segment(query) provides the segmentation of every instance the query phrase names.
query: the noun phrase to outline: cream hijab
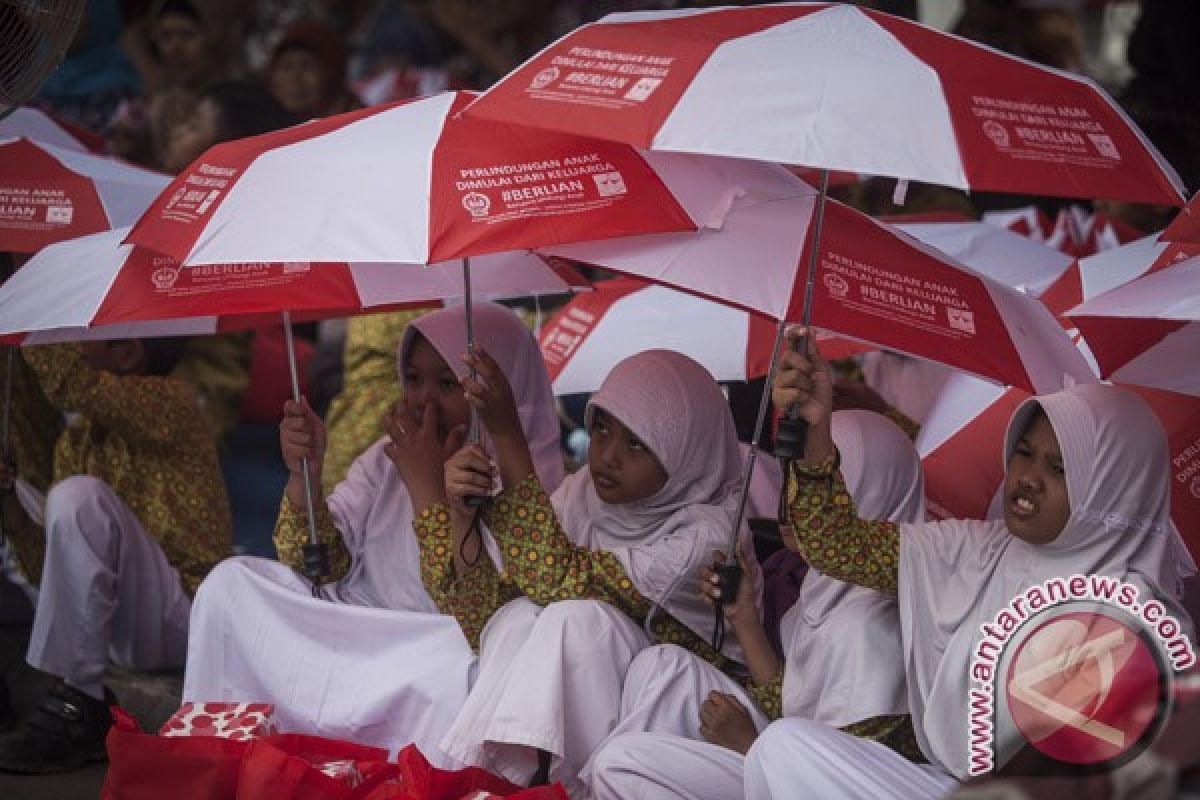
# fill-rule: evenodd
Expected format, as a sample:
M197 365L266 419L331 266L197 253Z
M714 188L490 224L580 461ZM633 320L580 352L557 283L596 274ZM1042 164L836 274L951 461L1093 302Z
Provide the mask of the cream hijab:
M1090 384L1027 400L1014 414L1006 434L1005 463L1040 405L1053 427L1062 452L1071 513L1062 533L1051 544L1031 545L1009 534L1004 522L963 520L901 526L899 601L909 700L918 742L931 761L962 780L969 774L968 723L971 655L979 643L981 625L992 621L1019 593L1050 578L1094 574L1116 577L1140 586L1144 596L1152 592L1187 629L1190 622L1176 598L1180 580L1196 570L1169 517L1169 455L1165 435L1150 409L1135 395L1115 387ZM1005 723L995 731L1000 752L1015 750L1020 734Z
M895 597L850 584L810 569L804 578L797 601L781 621L781 637L785 650L783 715L812 719L837 727L875 717L908 713L900 634L900 620ZM907 435L880 414L858 410L835 412L832 416L832 435L840 454L842 474L861 518L906 523L924 521L923 478L919 457Z
M614 505L603 502L597 494L588 468L570 475L552 496L555 511L568 537L575 545L614 553L641 594L659 605L705 639L711 635L714 619L712 608L700 599L698 570L712 561L713 550L727 550L736 510L741 469L740 452L731 413L719 386L705 368L682 354L665 350L649 350L626 359L614 367L589 403L586 415L589 428L595 408L601 408L632 430L658 458L668 475L666 484L653 496L634 503Z
M344 602L372 607L437 613L437 609L420 579L418 547L412 531L413 509L407 488L383 449L389 440L385 435L354 461L344 481L336 487L327 500L330 512L352 556L350 572L340 581L325 588L327 595ZM539 478L548 490L558 486L564 474L555 401L539 348L530 331L512 311L493 303L479 303L473 308L476 339L491 354L510 381ZM421 316L408 325L398 349L398 369L401 376L416 333L420 332L458 377L465 377L466 328L464 306L456 306Z

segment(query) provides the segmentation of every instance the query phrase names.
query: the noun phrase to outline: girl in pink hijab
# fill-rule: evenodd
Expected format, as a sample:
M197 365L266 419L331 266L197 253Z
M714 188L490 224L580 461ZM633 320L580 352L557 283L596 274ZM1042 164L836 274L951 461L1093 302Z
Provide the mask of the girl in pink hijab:
M708 645L715 615L699 594L698 572L729 539L736 509L741 462L732 419L720 387L703 367L679 353L653 349L617 364L589 404L586 419L591 435L587 467L568 477L552 496L534 474L526 441L517 423L507 382L486 353L472 358L480 379L463 381L470 401L478 410L495 446L496 466L479 447L466 447L446 464L447 503L422 510L416 524L420 536L443 536L449 549L461 547L470 516L462 497L489 493L496 473L505 488L483 513L505 576L523 595L495 613L482 634L479 680L441 748L454 758L498 771L517 782L549 778L579 790L576 774L617 722L623 677L635 654L651 644L650 635L681 645L721 667L740 655L731 641L721 654Z
M748 753L745 772L746 797L939 797L970 775L978 754L971 746L971 707L978 675L972 661L988 624L994 627L997 616L1053 580L1082 576L1109 576L1137 588L1140 603L1158 602L1159 610L1176 621L1175 638L1161 649L1191 654L1190 621L1177 599L1182 579L1196 570L1169 517L1169 454L1165 436L1152 412L1132 392L1092 383L1029 399L1013 415L1006 438L1002 519L903 524L862 520L845 489L830 431L832 392L828 366L811 346L807 353L785 352L773 396L777 408L796 407L809 425L805 454L790 477L790 506L798 551L823 573L897 596L909 703L917 741L929 765L915 765L884 747L809 721L783 720L770 726ZM1000 703L992 719L994 766L1001 767L1029 744L1013 715ZM1050 691L1056 702L1092 685L1087 663L1075 663L1077 677ZM998 677L992 685L1001 700L1010 683ZM1077 659L1087 639L1067 643ZM1100 704L1107 689L1097 683L1092 697Z

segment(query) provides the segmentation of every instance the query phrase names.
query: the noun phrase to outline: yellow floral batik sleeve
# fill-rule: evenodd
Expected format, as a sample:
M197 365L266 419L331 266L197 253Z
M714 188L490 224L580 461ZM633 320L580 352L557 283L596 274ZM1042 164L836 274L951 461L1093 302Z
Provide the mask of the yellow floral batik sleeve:
M303 572L304 566L303 548L309 541L308 519L306 510L293 505L285 492L273 533L278 560L299 572ZM329 579L333 581L339 580L349 572L352 557L328 510L323 503L319 503L315 513L318 540L326 544L329 551L331 575Z
M504 555L506 575L531 599L541 605L568 599L595 599L607 602L622 611L638 624L644 624L654 604L636 589L618 558L610 552L575 546L566 536L558 522L546 493L535 475L531 474L520 483L498 496L484 516ZM727 669L732 663L700 636L659 607L654 613L650 627L659 641L679 645L722 669Z
M422 581L439 610L456 618L471 647L478 652L481 632L494 612L510 601L522 595L521 591L496 570L489 556L483 551L463 575L457 575L454 564L452 527L447 506L439 503L424 510L415 518L413 527L419 544Z
M795 463L789 482L789 512L798 552L814 567L831 577L891 594L897 593L899 553L899 526L891 522L860 519L838 468L836 454L818 466L809 468Z
M782 685L784 672L781 668L772 680L764 685L751 680L747 683L746 690L749 695L772 722L782 717Z

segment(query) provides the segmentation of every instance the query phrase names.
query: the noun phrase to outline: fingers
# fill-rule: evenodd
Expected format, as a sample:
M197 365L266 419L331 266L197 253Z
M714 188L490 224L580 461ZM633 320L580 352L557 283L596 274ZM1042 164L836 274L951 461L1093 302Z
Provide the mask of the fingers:
M495 467L487 457L482 448L477 445L472 445L461 449L448 460L445 467L445 487L448 495L459 497L472 495L489 494L492 488L496 471Z
M459 424L455 426L448 432L443 451L444 455L447 459L462 448L466 440L468 432L467 426Z

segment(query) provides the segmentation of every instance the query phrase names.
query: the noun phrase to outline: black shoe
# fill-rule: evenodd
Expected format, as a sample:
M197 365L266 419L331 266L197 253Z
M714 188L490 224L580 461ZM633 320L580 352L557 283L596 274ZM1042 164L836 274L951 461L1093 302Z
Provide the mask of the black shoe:
M51 689L33 713L13 730L0 737L0 771L30 774L42 774L72 771L89 763L106 760L105 739L113 721L107 703L59 681Z
M7 683L3 675L0 675L0 732L6 731L13 727L16 722L16 715L11 705L11 695Z

